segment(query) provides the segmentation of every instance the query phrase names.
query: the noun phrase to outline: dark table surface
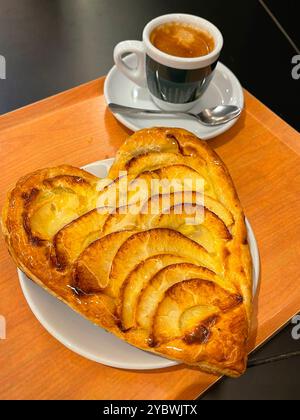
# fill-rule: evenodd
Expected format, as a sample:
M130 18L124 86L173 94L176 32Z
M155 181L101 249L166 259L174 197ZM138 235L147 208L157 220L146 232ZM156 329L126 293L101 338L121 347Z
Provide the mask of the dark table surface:
M300 132L300 81L292 78L292 57L299 54L300 36L297 8L298 0L287 0L280 2L273 0L260 1L256 0L124 0L0 0L0 54L6 58L6 80L0 80L0 113L4 113L106 74L112 65L112 49L117 42L127 39L140 39L143 27L151 19L164 13L181 12L199 15L214 22L223 32L225 44L221 59L239 78L243 86ZM243 377L237 380L224 379L205 395L203 399L300 399L300 357L263 366L251 368ZM255 357L266 357L300 349L300 341L292 338L291 324L258 351ZM278 27L275 20L282 26L287 36ZM268 14L262 3L270 10Z

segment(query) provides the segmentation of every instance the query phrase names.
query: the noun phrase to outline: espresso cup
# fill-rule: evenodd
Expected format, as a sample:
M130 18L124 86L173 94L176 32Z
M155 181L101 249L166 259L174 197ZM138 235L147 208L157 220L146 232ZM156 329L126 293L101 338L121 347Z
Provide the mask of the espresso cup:
M204 19L197 16L182 14L169 14L154 19L147 24L143 31L143 41L124 41L119 43L114 50L114 60L117 67L126 77L141 87L148 88L151 97L155 104L163 110L175 110L186 111L194 106L201 97L207 88L213 76L223 45L223 38L221 33L216 26ZM214 41L214 49L208 54L197 57L188 58L170 55L158 49L151 43L150 38L152 31L159 26L167 23L177 23L190 25L203 31L210 34ZM137 58L137 66L134 68L129 67L123 59L124 55L132 52Z

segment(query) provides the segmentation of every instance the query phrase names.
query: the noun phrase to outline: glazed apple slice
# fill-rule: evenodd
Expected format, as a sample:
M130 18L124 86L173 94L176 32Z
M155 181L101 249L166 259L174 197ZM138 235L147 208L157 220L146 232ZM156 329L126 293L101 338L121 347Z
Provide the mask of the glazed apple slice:
M155 195L159 193L173 192L187 190L191 191L192 190L207 194L212 197L216 198L216 195L214 187L206 173L208 172L199 173L200 169L199 166L198 171L189 166L188 162L185 161L185 163L181 163L165 166L161 168L154 171L141 173L138 178L143 178L150 175L151 179L157 179L161 180L168 181L168 188L170 185L173 190L165 190L163 182L159 183L161 184L159 191L153 191L152 195Z
M176 230L203 246L208 252L217 252L222 243L223 240L227 241L231 239L231 234L222 220L208 209L201 206L190 204L192 203L181 203L162 210L166 212L162 214L140 214L139 223L143 230L150 229L154 227L169 228Z
M153 344L156 345L173 340L177 338L181 338L189 344L204 344L209 341L211 334L211 328L215 325L218 320L218 314L226 313L243 304L243 298L238 294L233 294L227 291L214 282L201 279L191 279L174 285L168 289L160 303L154 316L152 334L153 340ZM198 307L198 311L192 310L191 309Z
M56 253L56 257L60 266L65 267L73 263L78 257L91 243L100 238L103 225L112 210L107 208L97 208L83 215L64 227L55 235L53 243Z
M154 316L157 308L165 293L170 287L179 282L194 278L202 278L208 280L215 280L216 276L213 272L204 267L203 267L188 263L176 263L178 264L173 264L159 271L148 283L142 292L139 299L136 315L136 320L138 325L147 330L150 330L152 325Z
M97 179L88 174L87 179L85 179L85 172L81 171L83 176L59 175L44 180L42 184L33 189L26 199L26 204L23 214L23 224L29 236L43 240L52 240L54 236L62 227L71 222L83 214L96 207L97 194L96 187L96 183Z
M160 255L156 255L147 259L136 266L129 274L121 287L118 308L118 312L120 315L123 330L127 330L136 326L136 310L141 293L145 287L147 287L153 276L163 268L172 264L187 261L191 261L191 259L169 254L164 254Z
M189 203L195 205L203 205L207 209L213 213L220 219L221 219L228 228L234 223L233 217L230 211L222 204L213 198L207 195L204 195L200 192L193 190L187 190L183 191L170 192L170 194L158 194L153 196L148 199L146 203L142 206L141 211L142 214L147 214L151 213L152 208L158 214L164 213L168 208L184 203Z
M121 245L131 236L134 235L135 231L124 231L120 232L116 232L105 236L94 242L84 250L74 264L73 273L73 285L77 290L87 294L102 292L107 286L109 282L109 275L113 259Z
M107 217L103 226L103 235L107 235L114 232L126 230L137 230L137 222L138 216L135 212L130 210L130 205L125 207L121 207Z
M197 263L215 271L216 267L216 262L203 247L176 231L171 229L164 229L158 228L136 233L129 238L121 245L112 262L108 286L106 290L111 296L118 297L123 283L131 271L144 260L155 255L168 254L176 255L185 258L192 258Z
M207 171L206 173L205 162L201 158L194 156L184 156L180 154L174 153L145 153L137 156L128 161L125 168L129 174L137 175L147 171L151 171L159 169L176 165L183 165L188 167L192 169L196 172L203 177L207 177Z
M179 145L177 140L172 136L164 132L160 128L155 129L138 131L131 136L129 140L124 142L117 153L115 161L109 172L109 177L113 179L117 178L120 171L126 170L126 163L136 156L144 154L148 152L162 152L179 153Z

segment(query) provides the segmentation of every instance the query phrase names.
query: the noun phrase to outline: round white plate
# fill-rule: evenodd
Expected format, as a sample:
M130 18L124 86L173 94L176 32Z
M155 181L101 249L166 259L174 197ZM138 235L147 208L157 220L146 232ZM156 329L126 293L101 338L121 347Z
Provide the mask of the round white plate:
M68 348L84 357L99 363L123 369L142 370L166 368L177 364L177 362L140 350L128 344L101 328L94 325L53 296L31 281L22 271L18 270L18 274L23 293L33 313L46 330L59 341ZM247 224L248 236L253 263L253 276L254 292L258 286L260 265L257 245L254 234L248 221ZM108 159L87 165L82 168L99 177L105 177L114 159Z
M240 83L236 77L226 66L219 62L215 71L214 76L207 90L195 107L191 109L191 112L198 113L205 108L226 104L231 105L236 105L243 109L244 105L244 99L243 90ZM223 133L229 129L236 123L237 119L231 121L226 124L216 127L207 127L190 118L180 117L171 118L152 116L141 116L133 117L115 113L115 117L123 124L130 129L134 131L144 128L156 126L174 127L185 128L204 140L215 137ZM127 78L114 66L107 75L104 87L104 94L107 103L113 102L123 105L148 109L159 109L151 99L147 89L139 87ZM136 56L132 54L124 59L130 67L134 67L136 62Z

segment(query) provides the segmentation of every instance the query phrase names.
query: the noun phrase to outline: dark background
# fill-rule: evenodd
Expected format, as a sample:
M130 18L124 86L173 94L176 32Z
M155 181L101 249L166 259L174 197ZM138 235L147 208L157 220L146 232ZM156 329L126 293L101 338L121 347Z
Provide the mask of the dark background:
M164 13L181 12L199 15L210 20L220 28L224 36L225 44L221 59L239 78L243 86L300 132L300 80L293 80L291 74L292 68L291 59L298 52L282 33L258 0L79 0L0 0L0 54L6 57L7 71L7 80L0 80L0 114L28 104L106 74L113 64L112 51L115 44L124 39L140 39L143 27L151 19ZM249 369L246 375L237 380L224 379L205 395L203 399L300 399L300 357L269 365ZM298 0L264 0L265 3L284 28L296 46L300 47ZM263 357L300 349L300 342L291 338L292 325L289 325L258 352L256 357Z

